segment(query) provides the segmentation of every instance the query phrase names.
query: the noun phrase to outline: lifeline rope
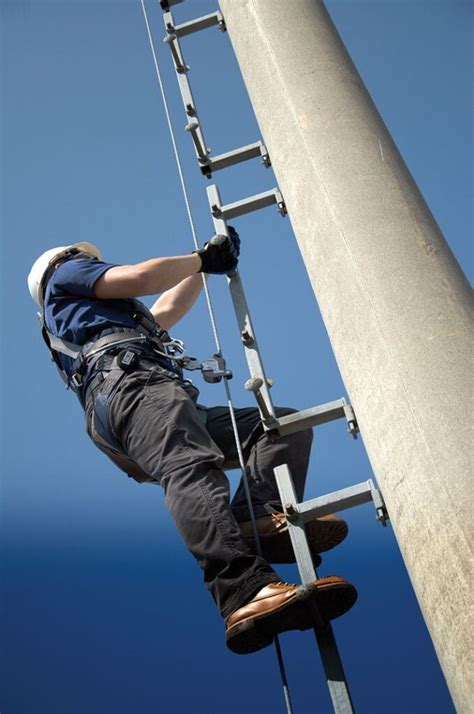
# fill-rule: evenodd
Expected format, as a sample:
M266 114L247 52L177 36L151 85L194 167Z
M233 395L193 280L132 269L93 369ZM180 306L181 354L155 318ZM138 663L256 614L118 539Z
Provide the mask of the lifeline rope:
M168 127L175 157L179 177L195 249L199 249L194 221L188 196L187 188L175 136L156 52L144 0L140 0L152 55L164 107ZM249 509L258 555L262 556L261 546L255 519L243 452L237 425L230 387L227 379L223 378L225 391L240 465L246 498ZM205 274L201 274L213 335L218 353L222 356L222 349L213 307ZM274 641L288 714L292 714L293 712L279 638L275 636Z

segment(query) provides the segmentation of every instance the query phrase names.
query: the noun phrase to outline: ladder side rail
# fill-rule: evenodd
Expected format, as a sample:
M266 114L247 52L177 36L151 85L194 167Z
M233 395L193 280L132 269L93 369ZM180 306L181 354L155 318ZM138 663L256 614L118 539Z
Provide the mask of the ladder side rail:
M228 283L238 325L251 378L261 380L256 396L262 422L266 430L274 430L278 424L272 399L270 392L269 383L261 357L255 332L239 272L237 271L228 277ZM259 404L259 399L263 399L266 409Z
M275 429L277 422L273 404L269 389L268 382L258 346L257 340L239 271L234 271L228 276L228 283L238 325L251 378L261 379L262 383L260 390L267 410L266 415L260 407L260 416L265 427ZM216 234L229 235L226 221L221 215L217 216L213 214L212 217ZM207 189L209 203L212 211L212 206L221 206L221 201L218 187L214 184Z
M163 16L166 34L164 41L169 45L185 112L190 121L185 128L190 132L194 144L196 156L202 173L210 178L213 172L260 156L265 167L269 167L271 162L266 148L261 140L252 144L227 152L218 155L212 158L210 156L210 150L207 145L187 74L189 68L185 61L179 38L213 25L218 24L221 30L225 30L225 23L220 12L216 13L179 25L175 25L172 13L168 10Z
M191 88L187 75L188 67L185 62L178 37L173 34L167 34L165 40L170 48L180 91L185 112L190 119L190 121L186 128L191 131L196 154L200 167L207 163L209 151L205 140ZM165 12L163 18L166 29L168 25L174 25L174 20L171 12Z
M335 638L333 629L330 625L324 630L314 630L316 639L321 656L323 666L335 714L354 714L355 711L350 692Z
M350 693L336 641L331 625L323 621L316 607L312 606L316 622L319 626L314 627L315 634L325 673L328 687L333 705L336 714L355 714ZM302 520L297 513L295 518L288 521L288 529L302 582L306 584L317 578L317 574L313 564L311 553L308 545ZM282 504L297 504L297 498L288 464L275 467L274 472Z

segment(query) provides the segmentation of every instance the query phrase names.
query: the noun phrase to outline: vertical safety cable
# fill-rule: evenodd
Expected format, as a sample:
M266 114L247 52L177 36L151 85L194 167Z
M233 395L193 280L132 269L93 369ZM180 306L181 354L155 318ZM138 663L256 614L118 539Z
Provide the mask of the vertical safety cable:
M167 122L176 162L179 177L195 249L198 250L199 246L193 217L188 196L187 188L178 149L172 124L170 114L156 52L151 32L144 0L140 0L143 12L148 37L156 73L159 84ZM201 274L214 338L217 350L221 353L221 346L219 337L213 308L206 279L205 274Z
M168 105L153 39L144 0L140 0L147 32L149 42L162 99L183 195L195 250L199 249L195 225L191 209L183 170ZM224 378L225 391L241 470L245 493L251 519L258 555L262 556L260 541L257 529L244 458L236 420L230 387L228 380ZM274 641L287 710L289 714L293 714L287 678L278 635ZM213 306L205 274L202 274L202 278L211 326L217 351L222 355L222 349Z

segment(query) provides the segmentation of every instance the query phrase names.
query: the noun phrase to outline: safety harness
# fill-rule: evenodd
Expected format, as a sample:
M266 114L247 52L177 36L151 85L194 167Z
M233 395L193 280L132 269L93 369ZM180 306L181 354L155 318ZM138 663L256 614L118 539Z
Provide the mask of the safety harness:
M156 323L151 312L139 300L130 299L132 317L135 322L135 329L113 327L103 331L83 345L72 343L56 336L47 330L43 314L38 313L43 338L63 381L78 397L81 404L85 409L85 376L93 370L106 375L95 398L91 429L91 436L97 445L120 469L139 482L154 481L151 477L141 470L136 463L127 456L113 432L110 419L110 408L112 399L126 374L133 372L139 364L150 369L157 365L156 357L171 361L177 368L168 371L161 363L161 368L173 378L182 378L182 370L201 370L205 381L215 383L232 377L232 373L226 369L225 360L219 353L201 362L187 355L183 341L173 338ZM60 358L61 353L75 360L71 377L66 373Z
M95 338L83 345L79 345L62 339L47 330L43 313L38 313L43 338L63 380L67 387L72 389L80 398L84 374L90 367L91 358L114 350L118 347L133 343L147 347L157 356L174 362L179 371L183 369L192 371L201 370L204 380L211 383L219 382L223 378L230 379L233 375L226 367L224 357L218 353L202 362L186 354L184 343L180 340L173 338L156 323L151 312L138 300L132 298L128 301L132 304L132 318L136 324L135 329L115 327L103 331ZM125 349L119 361L122 365L123 371L132 371L139 357L136 351ZM58 353L63 354L75 360L73 373L71 377L65 371Z

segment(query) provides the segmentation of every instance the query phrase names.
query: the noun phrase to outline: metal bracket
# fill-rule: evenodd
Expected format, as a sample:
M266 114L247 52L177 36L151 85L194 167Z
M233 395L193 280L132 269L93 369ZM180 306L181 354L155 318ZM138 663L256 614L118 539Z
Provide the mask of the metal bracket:
M357 439L357 436L360 431L358 424L353 407L349 404L344 404L344 413L347 421L348 427L348 434L352 436L355 439Z
M372 500L373 500L376 512L376 518L383 527L386 527L387 522L390 518L387 509L381 491L373 487L372 492ZM374 486L372 480L368 481Z
M288 503L286 507L290 506L290 517L292 514L291 508L304 523L314 519L334 512L345 510L372 501L375 507L377 520L385 527L389 517L381 492L376 487L372 479L370 479L353 486L336 491L314 499L309 500L299 504Z
M271 166L270 158L267 149L261 141L259 141L240 148L211 157L208 157L207 167L201 167L201 171L205 173L207 168L207 176L213 172L250 159L261 156L262 164L267 168Z
M280 435L284 435L300 431L304 429L320 425L341 418L346 418L349 426L348 431L355 439L359 431L354 411L351 405L347 404L345 398L340 399L311 408L305 410L301 410L292 414L279 418L277 428Z
M226 221L269 206L275 204L277 205L279 211L283 217L287 213L285 204L282 196L278 189L274 189L258 194L249 197L233 203L222 206L219 201L211 203L211 211L214 218L221 218ZM208 194L210 189L215 187L209 187Z
M217 25L220 30L224 32L226 29L225 22L222 13L218 11L195 19L179 25L176 25L171 21L166 22L166 29L169 34L178 37L182 37Z

